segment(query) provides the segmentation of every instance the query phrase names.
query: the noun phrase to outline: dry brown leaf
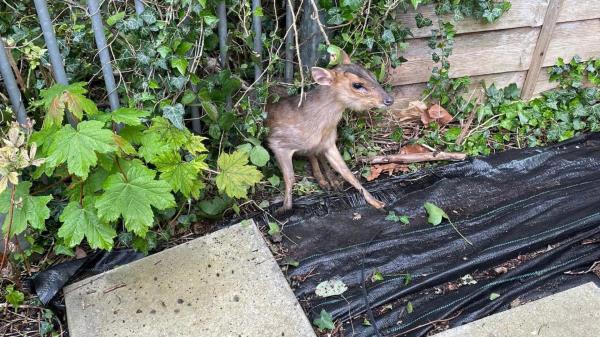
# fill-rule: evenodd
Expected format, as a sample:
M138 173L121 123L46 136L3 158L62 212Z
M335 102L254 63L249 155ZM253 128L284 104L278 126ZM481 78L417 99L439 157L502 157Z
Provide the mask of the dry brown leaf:
M437 104L433 104L428 110L421 113L421 120L424 125L428 125L432 121L437 121L441 125L445 125L449 123L453 119L452 115L450 115L446 109Z
M396 172L401 172L405 173L409 171L408 166L404 164L392 163L385 164L378 164L371 166L371 171L370 175L366 178L368 182L378 178L381 174L387 172L390 176Z
M410 144L403 146L400 150L400 154L425 153L430 152L432 152L430 150L419 144Z
M424 102L420 101L411 101L406 108L398 110L392 107L390 110L397 121L400 122L418 121L421 115L427 111L427 106Z

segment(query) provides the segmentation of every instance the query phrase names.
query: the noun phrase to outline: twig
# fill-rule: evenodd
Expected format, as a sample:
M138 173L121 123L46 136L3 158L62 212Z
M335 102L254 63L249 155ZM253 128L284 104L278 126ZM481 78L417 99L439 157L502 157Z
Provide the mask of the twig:
M8 266L8 254L7 256L9 241L10 243L11 234L10 236L14 215L14 198L16 190L16 186L13 185L11 190L10 201L10 207L8 217L8 224L6 230L6 236L4 239L4 247L2 255L2 261L0 261L0 269L4 269L5 261Z
M480 96L476 101L474 107L469 116L460 133L455 143L457 145L462 145L463 142L468 132L471 125L472 125L480 100Z
M310 0L313 8L314 12L311 18L316 21L328 47L331 44L326 33L324 29L324 27L320 20L319 14L319 10L315 2L315 0Z
M103 294L106 294L120 288L122 288L128 286L124 283L120 283L120 284L114 286L106 289L103 292Z
M391 337L397 337L408 334L409 333L432 324L446 322L452 320L456 318L462 314L462 310L458 312L457 313L457 314L449 318L436 320L428 322L408 330L402 332L402 333L390 336Z
M292 0L288 0L288 5L291 9L292 19L292 26L294 33L294 37L296 48L296 52L301 80L300 90L301 90L298 104L299 108L302 103L304 96L304 81L305 83L302 61L300 55L300 47L296 22L297 22L297 16L293 9L293 5ZM314 6L314 1L313 4Z
M377 156L369 158L365 158L361 159L362 162L366 162L372 164L399 163L413 163L431 161L460 161L465 160L467 156L465 153L461 153L455 152L456 153L440 152L427 152L425 153L394 154L391 155Z

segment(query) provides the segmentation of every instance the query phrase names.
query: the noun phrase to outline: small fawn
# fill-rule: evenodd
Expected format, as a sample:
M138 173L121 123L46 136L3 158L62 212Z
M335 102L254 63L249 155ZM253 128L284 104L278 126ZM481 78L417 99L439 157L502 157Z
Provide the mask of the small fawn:
M341 182L336 180L327 163L355 188L360 191L368 203L379 210L386 205L372 196L352 173L345 163L336 145L337 126L345 110L364 111L374 108L383 108L391 106L394 100L379 84L373 74L357 64L352 64L347 54L342 51L342 63L330 70L317 67L311 67L312 78L319 85L307 93L299 107L300 95L280 99L279 101L266 107L267 115L266 125L271 129L267 138L268 144L275 156L283 176L285 187L283 206L276 211L282 213L292 208L292 189L294 181L294 174L291 157L296 154L308 157L314 175L322 189L341 188Z

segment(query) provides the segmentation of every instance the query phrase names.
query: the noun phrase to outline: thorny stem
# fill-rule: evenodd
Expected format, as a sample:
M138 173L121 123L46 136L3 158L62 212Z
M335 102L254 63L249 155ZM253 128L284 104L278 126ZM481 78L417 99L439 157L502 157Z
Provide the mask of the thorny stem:
M8 264L8 257L7 253L8 249L8 245L10 241L10 237L11 229L13 221L14 213L14 198L16 190L16 186L12 185L10 200L9 216L8 223L5 235L3 252L2 256L2 260L0 264L0 269L3 269L6 261Z

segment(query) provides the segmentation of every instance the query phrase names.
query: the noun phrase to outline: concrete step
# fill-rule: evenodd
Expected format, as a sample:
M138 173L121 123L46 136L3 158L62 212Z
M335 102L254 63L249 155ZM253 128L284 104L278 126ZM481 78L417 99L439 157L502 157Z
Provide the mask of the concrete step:
M600 337L600 289L594 283L588 283L514 308L446 331L435 335L435 337L530 337L534 336L541 337Z
M314 331L254 223L247 221L221 230L211 234L71 285L64 289L70 337L79 337L241 337L315 337Z

